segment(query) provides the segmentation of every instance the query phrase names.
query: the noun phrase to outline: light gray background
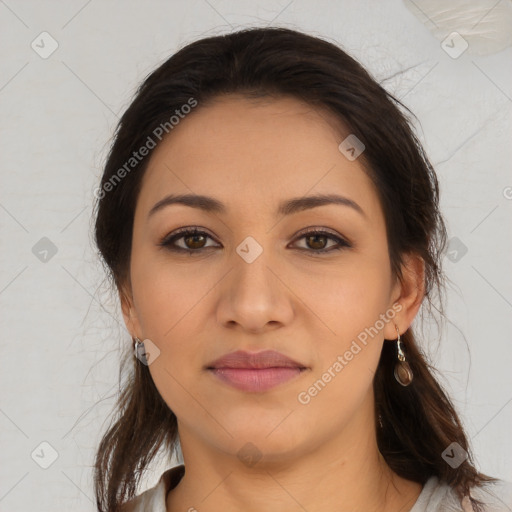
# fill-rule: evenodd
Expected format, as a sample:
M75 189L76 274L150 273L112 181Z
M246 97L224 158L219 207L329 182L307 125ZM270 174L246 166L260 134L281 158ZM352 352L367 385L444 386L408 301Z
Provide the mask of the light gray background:
M383 84L415 112L421 123L416 129L438 173L442 189L442 205L451 238L456 237L468 248L465 255L445 259L445 269L454 286L449 289L447 317L440 339L426 346L457 406L472 442L480 470L512 481L511 309L512 305L511 253L512 201L511 151L512 49L485 56L472 55L469 50L456 59L449 56L421 20L400 1L225 0L159 1L45 1L0 0L1 68L0 80L1 162L0 214L2 249L0 253L1 368L0 439L0 511L95 510L91 470L93 456L114 404L121 344L131 343L120 314L116 296L110 293L91 241L93 194L119 114L128 106L137 85L149 72L181 46L198 38L248 26L272 24L294 28L338 42L380 80L397 74ZM30 45L46 30L60 45L53 54L44 60ZM44 236L51 240L58 252L43 263L32 250ZM144 487L154 486L167 462L162 460L144 482ZM49 469L43 469L30 457L47 462L52 450L41 442L48 442L59 455Z

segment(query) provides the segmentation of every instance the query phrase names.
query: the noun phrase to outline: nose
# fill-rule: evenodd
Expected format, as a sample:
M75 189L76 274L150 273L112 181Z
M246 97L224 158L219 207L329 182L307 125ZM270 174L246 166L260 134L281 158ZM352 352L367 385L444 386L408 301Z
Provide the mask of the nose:
M254 333L263 332L270 329L274 329L287 324L292 320L294 312L293 303L294 297L282 266L270 255L271 250L264 249L252 239L248 237L247 243L241 243L231 258L232 269L226 276L219 285L219 299L217 307L217 319L224 326L232 329L236 328Z

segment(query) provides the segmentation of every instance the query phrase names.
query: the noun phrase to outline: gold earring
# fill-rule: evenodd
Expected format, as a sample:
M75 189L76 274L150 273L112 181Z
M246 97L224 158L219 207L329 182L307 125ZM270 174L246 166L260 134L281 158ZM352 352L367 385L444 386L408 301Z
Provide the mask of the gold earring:
M405 358L405 355L402 349L402 346L399 329L395 324L398 336L397 343L398 361L395 366L394 371L394 375L396 380L404 387L410 385L413 379L413 373L408 363Z

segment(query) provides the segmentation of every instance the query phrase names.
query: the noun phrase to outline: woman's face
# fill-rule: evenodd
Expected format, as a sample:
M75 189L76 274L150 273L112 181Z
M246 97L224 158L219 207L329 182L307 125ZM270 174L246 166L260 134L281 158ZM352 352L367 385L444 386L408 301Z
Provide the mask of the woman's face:
M123 302L123 315L132 335L149 340L161 351L148 368L162 397L176 415L185 456L187 441L227 455L251 456L251 450L269 458L309 452L342 432L360 435L374 428L372 381L385 338L396 339L395 322L404 332L411 320L399 312L400 285L392 279L384 218L374 186L357 159L350 161L337 147L350 133L341 134L327 114L321 114L300 101L289 98L253 102L238 96L227 96L186 116L154 151L143 179L135 213L131 262L131 286L129 302ZM267 389L241 389L220 378L208 365L220 357L237 350L256 352L273 349L301 364L306 369L286 372L294 377ZM198 201L195 208L181 203L168 204L149 214L153 207L166 196L186 194L208 196L222 204L222 210L202 209L207 203ZM293 199L301 201L317 195L337 195L347 199L314 207L279 208ZM182 235L164 247L159 243L183 227L198 227L199 236ZM300 234L304 230L329 232L317 236Z

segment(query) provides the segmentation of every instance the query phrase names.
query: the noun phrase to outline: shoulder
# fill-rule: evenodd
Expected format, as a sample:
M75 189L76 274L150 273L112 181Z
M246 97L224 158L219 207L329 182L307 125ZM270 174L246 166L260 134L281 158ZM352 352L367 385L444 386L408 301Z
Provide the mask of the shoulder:
M440 482L437 477L431 477L426 483L416 503L410 512L475 512L467 498L461 502L452 487L444 482ZM481 502L483 512L508 512L512 511L512 482L501 480L496 481L498 482L486 483L479 487L474 487L471 491L471 496Z
M168 492L178 484L184 473L184 465L180 465L169 469L164 472L155 486L147 490L120 506L120 512L166 512L166 499Z

